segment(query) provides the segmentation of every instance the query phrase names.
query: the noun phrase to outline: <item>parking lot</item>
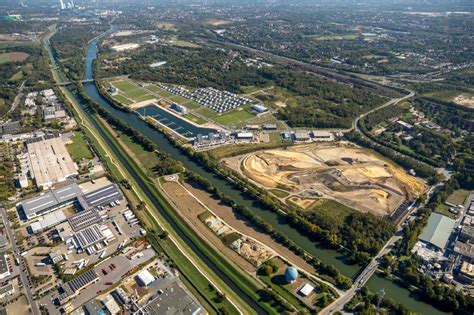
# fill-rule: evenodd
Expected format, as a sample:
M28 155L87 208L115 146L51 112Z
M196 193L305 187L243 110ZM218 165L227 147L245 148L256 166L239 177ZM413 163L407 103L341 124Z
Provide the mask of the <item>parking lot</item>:
M127 258L125 253L113 257L97 265L94 269L99 276L99 281L89 286L84 290L81 291L76 297L72 298L69 302L74 310L75 309L101 293L109 287L119 281L131 270L141 264L154 257L155 253L153 249L150 248L142 251L143 255L132 260ZM53 314L58 312L59 306L52 305L51 301L55 299L60 295L55 291L41 299L39 304L44 304L48 306L48 310ZM111 266L115 264L115 269ZM102 270L106 271L105 275Z

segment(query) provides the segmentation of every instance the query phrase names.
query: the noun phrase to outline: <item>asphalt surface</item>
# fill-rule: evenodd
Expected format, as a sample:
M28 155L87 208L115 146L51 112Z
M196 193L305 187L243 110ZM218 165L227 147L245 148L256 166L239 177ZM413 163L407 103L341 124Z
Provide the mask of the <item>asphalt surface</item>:
M32 314L37 315L41 314L31 291L31 281L30 277L26 268L26 262L20 254L19 250L16 243L16 239L11 228L10 222L7 215L5 207L1 207L0 210L4 220L7 233L10 240L15 257L19 260L20 277L26 297L31 308Z

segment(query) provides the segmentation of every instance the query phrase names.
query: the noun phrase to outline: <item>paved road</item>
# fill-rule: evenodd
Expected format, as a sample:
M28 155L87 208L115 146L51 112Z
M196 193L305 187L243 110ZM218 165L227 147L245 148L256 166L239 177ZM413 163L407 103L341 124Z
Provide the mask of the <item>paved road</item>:
M1 207L0 210L4 220L7 233L12 245L12 247L15 257L19 260L20 278L23 285L26 296L32 312L32 314L36 315L40 315L40 312L32 293L28 283L32 283L30 277L26 268L26 263L21 255L17 246L11 226L10 222L7 215L5 207Z
M395 235L388 241L379 253L367 266L361 273L354 282L353 286L336 300L319 313L322 314L331 314L337 311L343 311L344 305L350 301L358 290L362 288L373 275L377 269L379 265L379 259L390 251L392 246L401 238L401 236Z
M355 130L362 133L358 125L359 121L363 118L370 114L383 108L393 105L395 105L402 101L412 97L415 95L415 92L410 90L410 93L400 98L392 99L389 101L361 115L355 119L354 126Z

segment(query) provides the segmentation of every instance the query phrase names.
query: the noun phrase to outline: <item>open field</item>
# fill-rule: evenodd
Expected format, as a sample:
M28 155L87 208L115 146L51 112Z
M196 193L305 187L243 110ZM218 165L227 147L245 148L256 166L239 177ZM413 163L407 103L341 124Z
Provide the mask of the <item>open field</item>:
M21 52L9 52L5 53L1 53L0 56L0 64L10 62L20 62L26 60L29 56L29 54Z
M233 110L214 117L213 119L217 122L222 124L225 125L231 125L237 123L237 122L247 120L254 117L254 115L240 108Z
M353 40L357 38L357 35L353 34L347 34L343 35L313 35L309 36L312 40L319 41L339 40Z
M66 144L66 147L73 160L76 162L80 161L83 159L90 159L94 158L92 153L89 149L86 142L85 141L80 132L75 132L73 136L71 137L72 143Z
M400 168L384 160L371 151L346 144L338 143L334 144L316 144L296 146L285 149L279 149L260 151L241 156L224 159L226 165L239 172L261 186L271 189L279 189L291 194L286 200L305 209L312 209L319 198L331 199L351 208L381 216L390 214L404 201L413 199L423 192L425 185L423 181L407 174Z
M228 24L233 23L233 22L229 20L217 19L207 19L209 20L205 20L204 23L210 25L215 26L219 26Z
M469 196L470 192L471 191L467 190L460 189L455 191L447 198L446 202L455 205L463 205L467 197Z
M423 94L423 96L425 96L439 99L443 101L452 102L464 106L471 108L474 108L474 95L470 93L463 92L459 90L440 90L442 91L437 91Z

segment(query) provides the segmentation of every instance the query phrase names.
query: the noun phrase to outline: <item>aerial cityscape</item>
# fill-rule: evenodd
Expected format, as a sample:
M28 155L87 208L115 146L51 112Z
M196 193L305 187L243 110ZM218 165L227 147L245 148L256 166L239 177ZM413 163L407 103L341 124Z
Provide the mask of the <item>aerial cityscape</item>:
M75 315L270 314L474 314L474 5L472 0L238 0L1 0L0 13L0 314L25 315L71 314Z

